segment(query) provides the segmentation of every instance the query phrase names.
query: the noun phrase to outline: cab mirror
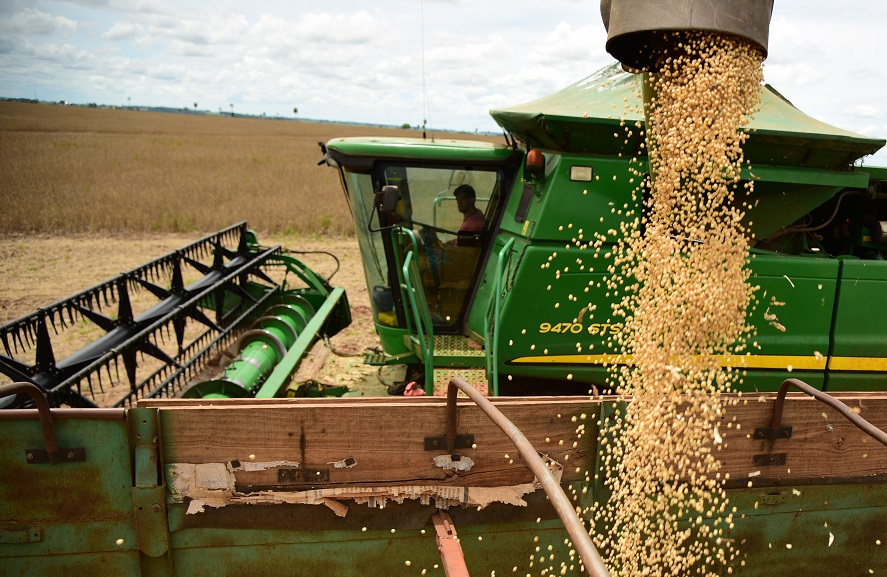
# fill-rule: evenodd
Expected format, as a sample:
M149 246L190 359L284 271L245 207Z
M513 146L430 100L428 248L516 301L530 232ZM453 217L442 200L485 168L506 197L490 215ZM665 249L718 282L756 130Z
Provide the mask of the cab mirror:
M380 213L392 214L396 210L398 202L400 198L398 187L393 185L387 185L382 187L381 191L375 193L375 204Z

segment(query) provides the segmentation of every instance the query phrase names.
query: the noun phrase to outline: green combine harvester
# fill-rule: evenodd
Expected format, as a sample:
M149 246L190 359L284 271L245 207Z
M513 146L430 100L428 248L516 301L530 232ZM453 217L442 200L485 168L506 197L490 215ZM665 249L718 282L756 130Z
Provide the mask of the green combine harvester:
M0 575L355 575L608 575L588 511L606 498L599 426L627 401L606 388L608 369L619 360L611 338L621 331L605 281L622 224L642 210L630 158L645 160L638 131L625 135L619 121L626 99L636 102L648 58L679 29L717 30L748 38L766 50L772 1L712 3L708 11L692 2L604 1L601 8L610 36L607 49L621 61L541 100L490 112L506 133L505 144L433 139L348 138L324 144L323 161L338 171L353 214L381 349L366 355L370 365L406 367L403 380L390 393L360 397L343 387L308 386L297 375L313 345L347 327L351 319L346 295L281 247L264 247L242 222L0 327L0 370L11 384L0 385ZM756 345L750 354L723 361L745 371L743 398L724 419L722 465L736 521L729 534L743 556L732 575L774 577L789 574L878 575L887 570L887 170L860 162L885 144L811 119L766 86L744 150L752 166L743 177L754 181L752 276L760 303L752 313ZM75 352L59 356L66 332L90 325L103 334ZM644 121L628 113L625 125Z

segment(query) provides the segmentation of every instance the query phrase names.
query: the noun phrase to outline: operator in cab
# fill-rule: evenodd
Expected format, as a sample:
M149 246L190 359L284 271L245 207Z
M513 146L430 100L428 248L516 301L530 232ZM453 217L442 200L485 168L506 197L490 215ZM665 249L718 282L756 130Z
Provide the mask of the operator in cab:
M453 193L456 199L458 210L463 216L463 220L458 232L461 234L469 234L483 231L485 227L484 213L475 206L476 198L476 194L474 188L466 183L457 187Z

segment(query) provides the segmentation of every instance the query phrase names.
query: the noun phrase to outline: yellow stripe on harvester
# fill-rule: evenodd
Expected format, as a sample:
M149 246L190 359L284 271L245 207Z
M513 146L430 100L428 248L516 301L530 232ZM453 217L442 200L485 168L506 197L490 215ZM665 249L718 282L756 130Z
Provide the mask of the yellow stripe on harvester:
M571 355L552 355L520 357L508 361L508 363L519 363L572 364L598 364L602 365L617 364L633 364L633 355L599 354L594 355L576 354Z
M832 357L829 362L828 366L829 370L854 371L887 372L887 358L881 357Z
M828 365L829 370L882 372L887 372L887 358L879 357L832 357L828 362L826 356L798 355L749 355L716 356L721 366L735 368L786 370L790 366L795 370L825 370ZM508 364L554 364L633 365L633 355L600 354L572 354L568 355L550 355L519 357L511 360Z

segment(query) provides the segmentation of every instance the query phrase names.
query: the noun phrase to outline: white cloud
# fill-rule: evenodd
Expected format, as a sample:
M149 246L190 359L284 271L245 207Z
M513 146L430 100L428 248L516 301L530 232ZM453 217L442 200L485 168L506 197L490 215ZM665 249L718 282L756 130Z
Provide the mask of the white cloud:
M360 11L352 14L308 13L293 24L293 34L302 41L351 45L358 44L365 44L376 39L383 41L388 27L365 11Z
M539 54L547 57L564 61L583 62L601 53L600 47L604 45L606 38L606 33L602 26L588 24L575 28L567 22L560 21L553 30L547 32L542 42L546 46L545 50L537 53L530 51L531 55Z
M868 104L855 104L857 105L849 106L843 109L843 113L847 115L859 118L882 118L883 114L879 108Z
M140 25L129 22L115 22L110 29L103 33L102 36L105 40L114 41L129 40L144 34L144 28Z
M0 20L0 34L15 36L47 36L55 33L62 34L73 31L77 29L77 22L63 16L46 13L32 7L25 7L7 20Z

